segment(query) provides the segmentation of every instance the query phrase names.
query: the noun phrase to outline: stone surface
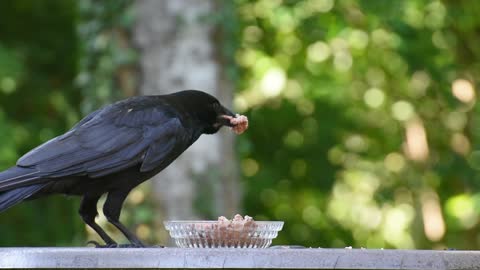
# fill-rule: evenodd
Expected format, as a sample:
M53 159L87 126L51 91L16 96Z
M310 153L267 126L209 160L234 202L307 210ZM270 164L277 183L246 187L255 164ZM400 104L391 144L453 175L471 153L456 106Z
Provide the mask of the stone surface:
M0 248L0 268L125 268L159 268L176 269L193 268L197 269L216 268L233 268L254 269L258 268L279 269L417 269L480 269L480 251L442 251L420 250L378 250L356 249L288 249L280 248L258 249L191 249L169 248L121 249L69 248Z

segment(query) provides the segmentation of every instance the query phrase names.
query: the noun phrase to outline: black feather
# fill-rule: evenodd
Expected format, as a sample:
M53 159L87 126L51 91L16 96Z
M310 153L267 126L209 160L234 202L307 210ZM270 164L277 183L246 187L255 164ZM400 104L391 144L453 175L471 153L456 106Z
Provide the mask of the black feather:
M0 192L5 190L22 186L24 184L30 184L37 180L41 178L41 177L36 169L28 168L23 168L15 166L11 168L0 173Z
M0 192L0 213L20 202L27 199L43 188L46 184L34 184L36 185L32 185L21 187L14 189L2 192Z

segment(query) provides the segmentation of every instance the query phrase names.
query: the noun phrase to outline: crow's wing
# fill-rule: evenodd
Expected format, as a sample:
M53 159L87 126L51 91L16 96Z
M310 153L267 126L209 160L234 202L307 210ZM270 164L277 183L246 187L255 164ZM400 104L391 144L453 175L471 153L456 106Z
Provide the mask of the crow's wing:
M88 175L92 177L98 177L125 169L142 163L141 171L147 171L153 169L172 156L177 156L190 145L188 133L182 125L179 119L172 113L153 106L137 109L133 109L126 107L110 107L93 113L86 117L68 132L47 142L32 150L18 160L17 166L35 168L39 174L49 177L58 177L70 175Z

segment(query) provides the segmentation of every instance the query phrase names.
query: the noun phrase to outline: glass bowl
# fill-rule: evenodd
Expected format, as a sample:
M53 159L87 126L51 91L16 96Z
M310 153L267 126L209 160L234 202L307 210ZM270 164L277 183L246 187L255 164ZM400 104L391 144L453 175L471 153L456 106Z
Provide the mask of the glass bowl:
M247 224L232 224L227 226L222 224L217 221L164 221L165 228L169 231L171 237L175 240L176 246L184 248L266 248L270 246L273 239L277 237L278 233L282 228L284 223L283 221L257 221Z

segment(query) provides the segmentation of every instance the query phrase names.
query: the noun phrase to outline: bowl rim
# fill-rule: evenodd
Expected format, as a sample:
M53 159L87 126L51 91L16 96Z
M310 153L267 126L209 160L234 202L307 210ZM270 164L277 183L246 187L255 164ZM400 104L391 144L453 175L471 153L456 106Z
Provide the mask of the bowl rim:
M163 221L164 225L171 224L175 224L173 223L180 224L218 224L222 221L214 220L170 220L166 221ZM284 221L258 221L254 220L253 222L258 225L284 225Z

